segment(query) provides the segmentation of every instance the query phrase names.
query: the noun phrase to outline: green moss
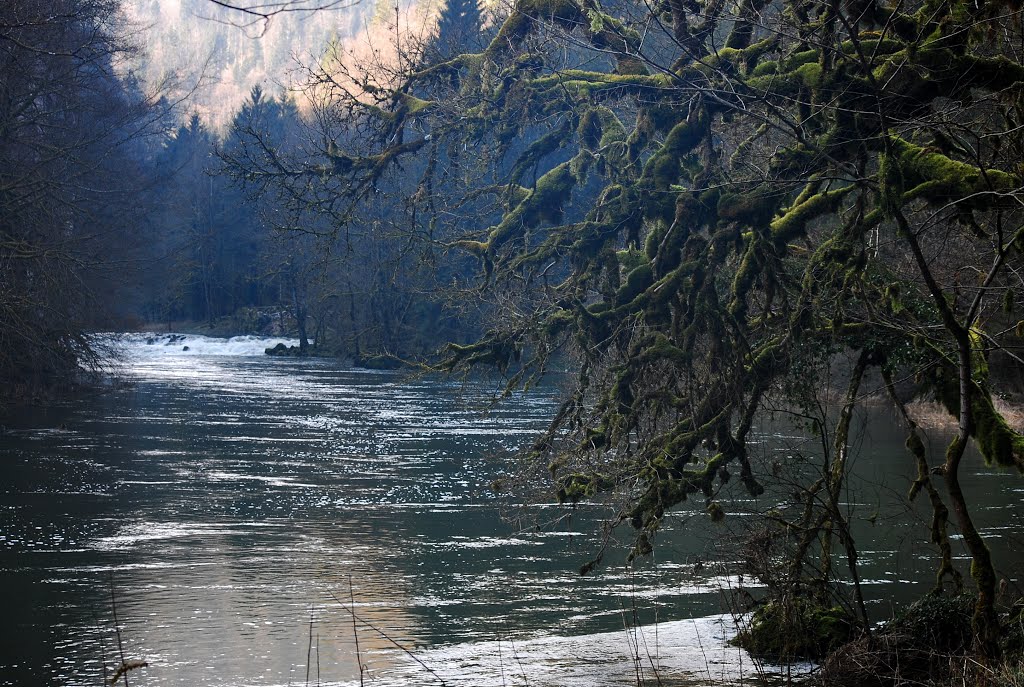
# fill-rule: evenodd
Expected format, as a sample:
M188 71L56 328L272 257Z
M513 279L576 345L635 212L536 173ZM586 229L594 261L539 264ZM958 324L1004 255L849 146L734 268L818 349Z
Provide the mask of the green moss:
M802 66L811 63L818 63L821 53L817 50L807 50L793 54L782 61L779 68L779 72L787 73L792 72Z
M777 50L779 42L777 38L773 37L768 37L754 44L743 50L740 56L740 60L748 72L756 69L762 57L771 52Z
M583 147L593 152L601 152L618 160L624 152L624 146L620 146L621 150L609 152L608 148L624 141L626 137L625 129L620 120L612 110L603 106L596 106L586 110L580 118L577 128L577 134Z
M784 601L778 600L769 601L755 610L747 626L731 642L746 650L755 658L780 662L796 659L820 659L852 638L856 625L855 619L838 606L827 607L805 599L790 597Z
M779 339L774 339L764 344L752 352L752 360L746 370L749 375L756 378L770 375L772 366L773 368L776 358L782 355L783 340Z
M570 69L560 71L556 73L527 80L526 84L533 89L543 91L555 88L580 95L593 95L608 90L637 91L666 88L672 85L671 79L661 74L650 75L638 74L615 74L603 72Z
M1003 90L1024 81L1024 66L1018 60L1009 60L1004 56L990 57L979 55L960 55L957 60L957 66L963 75L979 86L994 91Z
M995 407L989 394L980 394L976 393L972 403L972 412L974 419L974 437L987 464L996 464L1002 466L1015 466L1024 473L1024 436L1014 431Z
M596 48L612 50L624 54L635 54L641 43L641 35L618 19L592 6L586 12L589 22L590 43Z
M680 157L670 154L659 154L652 158L645 170L645 175L650 177L653 181L653 186L655 190L667 190L675 180L679 178L680 174Z
M782 97L789 98L795 96L801 88L817 89L824 85L827 78L818 62L818 51L810 51L794 57L777 66L774 70L769 68L765 73L760 73L755 70L752 76L745 81L746 85L753 90L770 94L774 98ZM808 61L804 62L805 57Z
M741 318L745 312L748 292L759 270L760 264L757 254L757 248L755 243L751 243L745 252L734 277L732 288L732 302L729 307L730 314L735 318Z
M484 256L488 250L488 244L484 242L472 240L459 240L450 245L461 248L469 252L478 257Z
M779 69L779 64L775 61L768 61L760 64L751 72L751 76L757 77L774 75L778 73Z
M1024 473L1024 436L1013 430L995 407L987 381L987 365L981 352L977 331L972 331L971 335L974 342L972 357L973 370L971 395L972 435L987 465L1014 466ZM959 417L960 409L959 381L955 366L942 356L929 377L924 380L936 398L954 418ZM946 453L953 453L959 448L954 439Z
M879 157L879 178L881 207L888 217L893 217L902 205L904 190L904 180L898 159L894 156L882 153Z
M823 82L823 72L820 63L809 63L799 67L794 71L794 75L799 79L801 83L809 88L819 88Z
M903 176L905 185L914 189L915 197L923 196L934 202L946 202L950 199L976 197L969 201L986 208L991 206L993 199L982 195L987 191L1007 193L1021 186L1021 177L996 169L980 169L975 165L957 161L939 152L916 145L898 137L889 140L895 160L886 161L886 169L898 169Z
M659 333L654 336L652 343L637 354L634 359L637 364L644 364L664 360L669 361L676 365L683 366L691 362L691 355L685 352L670 341L664 334Z
M754 33L754 28L757 21L757 14L768 4L768 0L740 0L737 9L738 17L726 39L726 48L743 49L749 46Z
M566 142L567 134L570 130L568 122L551 130L531 143L517 159L509 176L517 184L525 173L534 168L548 155L556 151Z
M649 263L646 255L641 251L634 248L630 248L617 251L616 254L620 269L627 274L644 264Z
M750 191L741 193L723 193L718 202L718 215L721 220L745 223L751 225L758 226L766 224L776 211L780 202L778 194L766 192L760 189L755 189Z
M577 180L573 173L573 166L570 161L557 166L539 178L535 187L525 199L503 218L501 222L489 230L488 241L480 245L487 255L493 255L502 245L525 229L535 227L543 221L555 222L561 217L563 205L567 203ZM473 251L472 242L461 241L457 243Z
M582 146L589 150L593 150L598 147L602 134L603 128L599 114L596 108L590 108L580 118L577 128L577 135Z
M556 496L561 504L567 502L574 503L596 496L599 492L614 488L614 482L605 476L597 474L573 473L559 478L556 491Z
M518 361L521 356L521 346L509 337L491 336L476 343L464 345L449 343L445 348L446 357L437 369L448 371L454 370L460 366L469 367L480 365L485 366L493 366L501 371L505 370L512 361Z
M648 234L645 240L644 247L644 253L649 260L653 260L658 256L659 252L660 246L669 228L668 224L664 222L658 222Z
M860 41L860 46L864 54L878 58L885 55L889 55L900 51L905 48L905 44L900 41L892 39L885 39L874 38L870 39L865 39ZM856 47L852 41L845 41L841 44L841 48L845 54L852 56L856 56L857 52Z
M763 55L777 48L778 42L775 38L767 38L744 48L727 46L719 48L713 53L703 59L697 69L701 73L709 75L724 71L728 73L734 73L738 68L746 66L750 70L756 67L757 63Z
M660 147L645 166L643 174L644 181L655 191L666 191L679 177L683 158L696 147L707 133L708 121L701 111L686 120L674 124Z
M669 152L679 157L691 152L707 133L707 119L702 113L683 122L678 123L671 129L662 147L662 152Z
M782 215L771 222L771 228L776 245L783 245L804 233L807 223L822 215L834 212L838 209L840 202L852 188L844 188L830 191L822 191L790 207Z
M620 305L632 302L638 296L648 289L654 282L654 273L649 263L641 265L626 275L626 283L618 291L615 295L615 304Z
M435 102L422 99L406 93L401 93L401 107L409 114L414 114L419 113L433 106Z
M725 519L725 512L724 510L718 501L713 501L707 505L706 510L708 514L713 522L719 522Z
M555 337L563 331L575 321L575 317L571 310L564 309L560 309L548 316L544 322L544 331L547 336L551 337Z
M885 630L911 637L939 653L946 654L956 651L961 651L970 647L972 638L971 619L974 602L973 598L967 595L952 595L942 596L932 594L919 600L899 612L887 626Z
M584 19L583 12L577 3L572 0L517 0L510 14L484 52L484 56L491 61L515 48L535 29L546 22L565 27L574 26Z

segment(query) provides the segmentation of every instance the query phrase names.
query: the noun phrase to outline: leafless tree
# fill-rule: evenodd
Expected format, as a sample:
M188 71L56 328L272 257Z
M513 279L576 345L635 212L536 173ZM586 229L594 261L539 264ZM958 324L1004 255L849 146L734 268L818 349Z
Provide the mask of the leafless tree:
M0 7L0 374L6 394L36 390L55 384L73 383L84 368L96 367L100 361L95 344L86 333L97 310L90 296L101 274L92 268L114 261L136 216L127 200L137 173L133 159L142 138L160 119L137 85L125 82L116 71L135 48L122 37L118 3L112 0L12 1Z

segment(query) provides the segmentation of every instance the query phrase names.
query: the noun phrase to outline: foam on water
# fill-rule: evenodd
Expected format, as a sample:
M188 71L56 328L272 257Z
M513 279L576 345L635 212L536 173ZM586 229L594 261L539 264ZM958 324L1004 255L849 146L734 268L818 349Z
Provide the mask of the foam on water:
M118 346L124 353L132 357L195 356L264 356L266 349L282 344L289 346L298 346L298 339L282 337L267 337L247 335L223 338L191 334L142 332L116 335L106 334L101 336Z

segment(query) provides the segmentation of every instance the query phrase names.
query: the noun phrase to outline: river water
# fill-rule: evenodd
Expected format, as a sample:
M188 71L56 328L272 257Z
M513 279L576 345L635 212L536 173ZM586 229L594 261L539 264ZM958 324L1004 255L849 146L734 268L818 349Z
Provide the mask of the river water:
M767 670L724 642L735 630L722 601L744 581L726 553L742 514L719 526L685 509L666 526L655 557L631 570L613 553L596 575L581 577L574 572L598 551L597 513L542 504L520 518L519 504L491 493L490 481L513 468L509 458L549 421L559 394L554 385L489 407L496 385L347 369L335 361L269 358L261 351L278 340L127 336L123 371L133 384L42 411L23 411L7 419L0 441L0 585L6 610L0 637L0 684L99 685L115 656L148 661L128 677L135 685L360 685L496 685L751 684ZM857 520L868 603L878 615L928 589L933 552L910 523L921 515L892 503L910 482L902 435L888 419L862 433L854 494L865 517ZM967 475L971 492L987 504L978 516L1011 585L1020 584L1023 480L978 466ZM758 441L767 465L804 451L785 432L764 430Z

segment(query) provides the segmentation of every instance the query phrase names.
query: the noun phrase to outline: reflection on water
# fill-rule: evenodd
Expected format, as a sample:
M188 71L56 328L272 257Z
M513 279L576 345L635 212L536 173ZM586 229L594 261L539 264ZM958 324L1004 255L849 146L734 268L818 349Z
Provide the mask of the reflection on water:
M98 685L104 660L113 663L112 586L126 657L143 657L151 664L131 677L140 685L305 685L307 673L322 684L359 684L359 662L379 684L397 685L618 685L636 682L637 671L668 684L720 684L758 673L743 653L723 643L733 631L732 617L720 615L722 592L746 584L732 571L696 562L713 556L729 530L683 510L661 536L656 559L632 571L613 561L598 576L580 577L574 571L597 551L593 516L582 510L545 531L516 527L500 514L515 505L501 502L487 488L509 455L546 423L555 405L554 391L516 397L484 413L495 386L345 369L333 362L261 357L267 341L247 337L225 341L132 337L124 366L137 383L129 389L12 420L0 440L0 566L8 619L0 633L0 684ZM887 543L862 551L869 601L883 614L892 598L911 598L930 580L931 550L894 515L884 511L865 528L866 541ZM864 439L856 498L870 505L883 491L904 492L909 481L901 434L884 424ZM979 469L973 489L984 490L993 515L984 523L999 556L1013 549L1021 530L1018 485ZM796 450L784 436L765 433L759 445L766 463ZM541 519L555 521L565 511L542 506Z

